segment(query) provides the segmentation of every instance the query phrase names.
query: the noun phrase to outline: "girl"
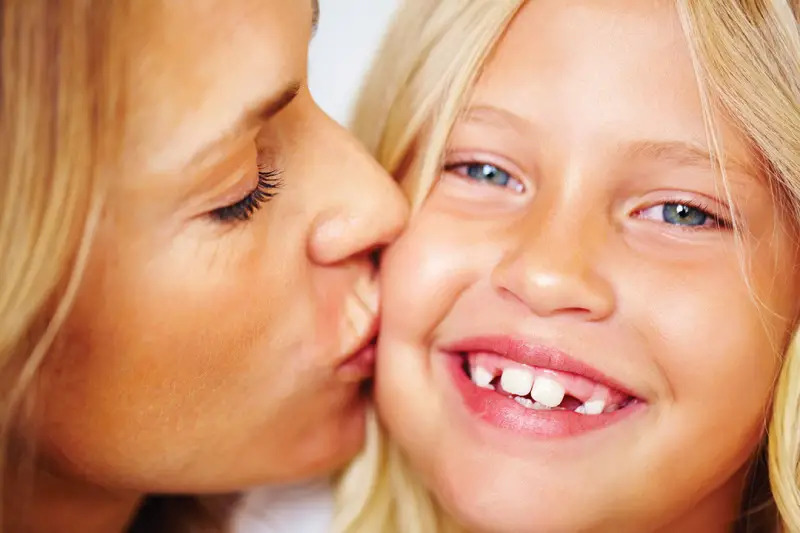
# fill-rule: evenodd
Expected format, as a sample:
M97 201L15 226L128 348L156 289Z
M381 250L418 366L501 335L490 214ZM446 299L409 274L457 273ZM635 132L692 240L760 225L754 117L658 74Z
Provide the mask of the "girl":
M390 36L361 106L359 134L412 198L417 211L408 230L384 257L382 276L385 300L376 387L378 410L396 446L372 445L341 481L339 531L430 532L460 524L471 531L525 532L776 531L776 502L785 530L800 531L797 422L799 356L791 343L800 310L797 233L800 216L800 38L797 3L784 0L574 0L434 0L410 2ZM769 458L770 474L767 480L762 452Z
M405 203L391 181L360 147L317 108L305 87L307 47L316 18L313 0L207 0L199 2L101 0L2 0L0 6L0 354L3 501L2 532L109 532L125 530L147 493L225 493L260 484L295 481L327 473L348 460L362 445L366 405L359 388L369 372L377 302L370 252L393 238L404 222ZM153 501L141 511L137 530L178 532L187 524L167 522L159 513L172 507Z

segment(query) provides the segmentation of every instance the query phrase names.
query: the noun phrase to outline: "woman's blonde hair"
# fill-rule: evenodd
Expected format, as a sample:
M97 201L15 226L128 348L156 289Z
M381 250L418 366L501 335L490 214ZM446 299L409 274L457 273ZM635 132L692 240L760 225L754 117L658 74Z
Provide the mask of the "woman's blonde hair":
M51 357L53 344L70 311L81 280L104 203L110 175L119 176L125 132L128 74L144 25L158 20L156 3L125 0L0 0L0 391L0 480L8 491L30 491L28 473L35 454L34 443L16 442L11 431L17 418L33 408L28 391L34 387L36 373L46 356ZM231 510L230 498L177 497L148 499L131 528L136 531L223 531ZM0 532L4 529L0 513Z
M0 0L0 391L0 483L14 478L13 464L8 461L11 427L23 404L23 399L69 310L81 278L82 267L88 254L92 233L102 207L106 171L116 155L122 114L124 75L122 60L125 28L121 21L126 2L111 0Z
M407 0L393 25L367 81L353 123L354 131L389 172L398 177L415 207L419 207L439 173L450 131L464 107L482 68L525 0ZM721 110L748 135L763 162L764 169L782 209L800 226L800 41L798 0L675 0L693 60L703 104L709 139L718 157L724 157L715 118ZM407 465L399 449L383 436L379 424L372 420L365 450L340 478L337 493L338 511L334 531L351 533L427 533L458 530ZM750 489L743 499L743 512L736 530L767 531L779 528L800 533L800 427L800 340L790 343L776 390L768 441L769 480L756 459L750 485L768 487L760 502L758 490ZM774 503L779 508L782 526L775 525ZM723 161L714 162L726 183Z

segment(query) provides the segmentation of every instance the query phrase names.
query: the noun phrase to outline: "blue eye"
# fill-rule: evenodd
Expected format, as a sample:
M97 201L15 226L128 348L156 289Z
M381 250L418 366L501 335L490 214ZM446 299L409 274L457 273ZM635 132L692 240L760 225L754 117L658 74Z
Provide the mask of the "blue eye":
M699 226L704 226L710 217L707 213L697 208L681 204L665 204L663 208L663 217L665 222L676 225Z
M726 227L727 223L711 214L699 206L694 206L689 203L668 202L662 203L641 211L640 216L647 219L672 225L690 228L711 227Z
M471 164L466 166L466 175L479 181L484 181L501 186L507 186L512 177L509 174L496 166L488 164Z
M524 186L521 182L513 177L510 173L495 165L486 163L474 163L463 163L448 165L444 170L452 172L476 182L502 187L510 188L517 192L524 192Z

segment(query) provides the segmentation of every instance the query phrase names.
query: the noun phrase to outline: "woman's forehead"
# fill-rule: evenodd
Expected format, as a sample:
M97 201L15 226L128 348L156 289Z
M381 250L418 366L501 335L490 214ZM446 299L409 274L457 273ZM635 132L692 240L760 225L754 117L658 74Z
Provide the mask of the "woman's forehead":
M151 172L170 172L181 168L197 151L233 128L240 116L285 87L305 81L307 48L312 29L312 3L298 0L204 0L178 3L164 0L152 12L143 14L144 26L139 47L133 57L129 91L128 144L135 153L129 154L138 165L147 164Z

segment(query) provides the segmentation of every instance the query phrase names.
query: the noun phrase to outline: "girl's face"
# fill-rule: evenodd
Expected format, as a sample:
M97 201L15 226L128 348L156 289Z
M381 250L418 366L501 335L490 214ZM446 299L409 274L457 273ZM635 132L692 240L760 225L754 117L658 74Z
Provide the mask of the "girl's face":
M406 205L393 183L350 137L319 110L305 87L307 46L312 33L313 0L208 0L185 3L145 3L154 10L137 31L143 44L131 58L128 119L121 174L115 178L75 309L37 384L37 414L20 430L36 440L45 462L54 473L106 486L148 491L226 491L258 483L289 480L325 472L347 461L362 445L366 403L359 393L362 380L370 374L369 342L376 332L377 291L369 252L392 239L404 222Z
M384 308L376 397L389 430L444 505L473 529L511 532L650 531L671 525L678 531L710 531L735 514L747 464L760 442L781 351L786 344L799 293L792 266L796 264L790 229L780 218L747 140L722 116L720 133L730 186L728 197L712 164L698 89L685 38L672 2L537 0L524 6L479 80L470 105L452 133L443 173L410 227L384 258ZM731 229L731 207L742 225L741 244Z

